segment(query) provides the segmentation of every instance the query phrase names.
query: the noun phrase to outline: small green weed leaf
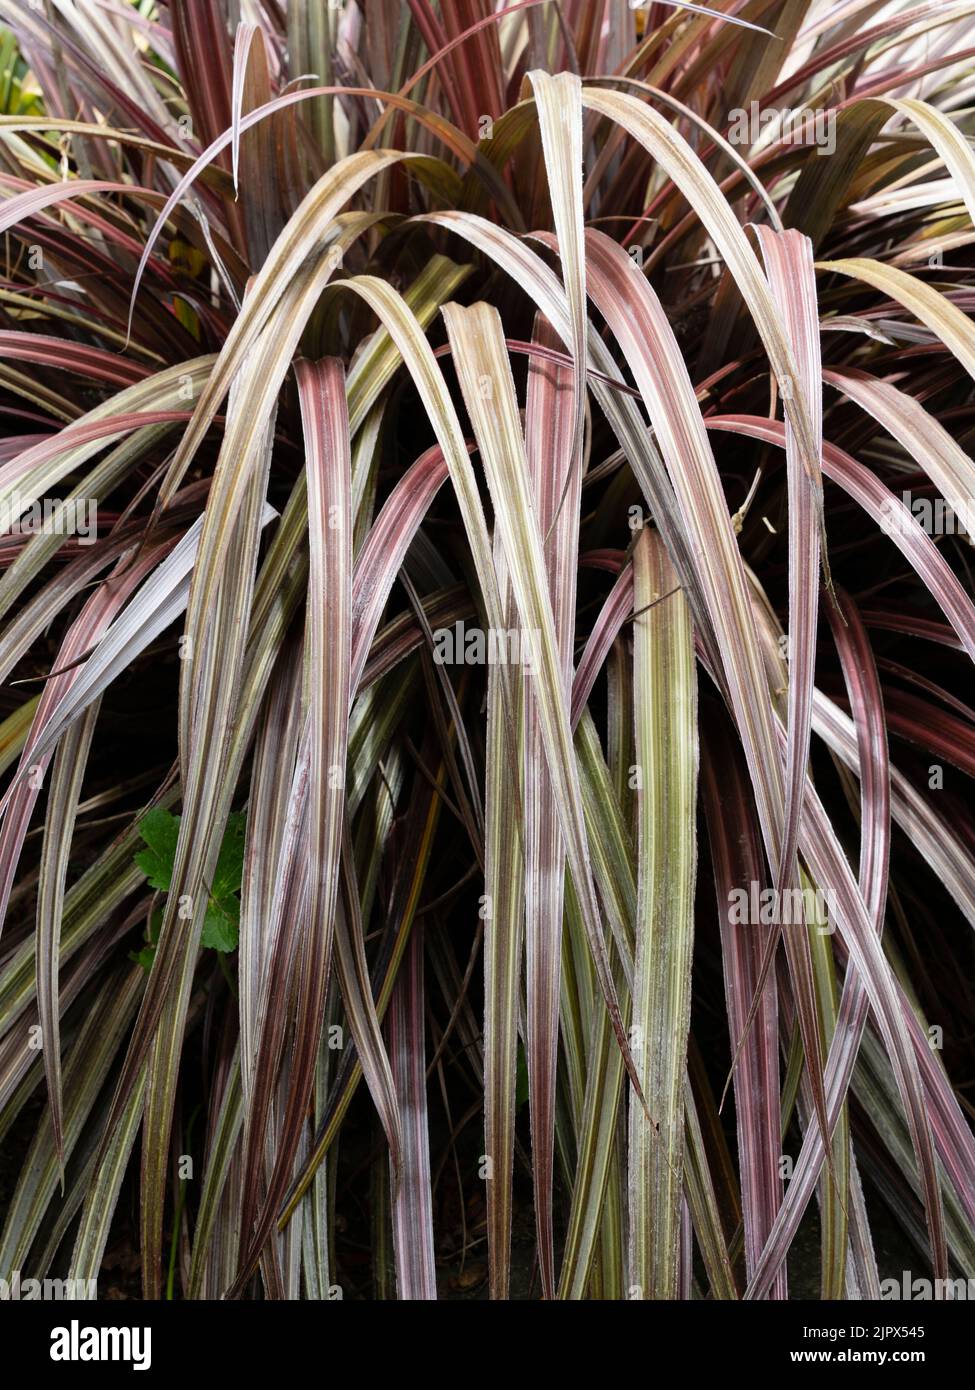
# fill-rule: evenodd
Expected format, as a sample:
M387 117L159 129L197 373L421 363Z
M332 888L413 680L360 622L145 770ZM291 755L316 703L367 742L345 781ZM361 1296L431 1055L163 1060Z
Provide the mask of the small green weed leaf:
M201 946L225 953L235 950L238 944L240 907L239 894L242 879L246 817L244 812L234 812L229 817L213 878L201 939ZM146 873L149 885L159 891L167 892L171 887L180 817L158 807L148 813L139 824L139 832L147 847L135 855L135 863ZM141 950L129 956L148 971L152 966L162 922L162 910L156 907L151 914L148 931L148 940Z
M178 834L179 818L163 808L156 808L148 812L139 825L139 832L147 847L134 856L136 864L146 873L150 886L160 891L166 891L170 889Z

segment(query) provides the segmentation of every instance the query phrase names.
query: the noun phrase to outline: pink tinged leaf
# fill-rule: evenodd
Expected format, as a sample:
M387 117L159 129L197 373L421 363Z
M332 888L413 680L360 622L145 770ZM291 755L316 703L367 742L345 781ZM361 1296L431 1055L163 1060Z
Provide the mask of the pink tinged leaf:
M152 201L160 201L161 195L154 190L139 188L130 184L95 180L74 179L35 187L0 203L0 233L5 232L21 221L47 208L75 198L106 193L121 193L129 195L140 195Z
M975 520L975 464L943 426L915 399L889 382L880 381L860 372L839 372L830 370L823 373L825 380L853 400L895 438L928 475L966 528Z
M147 574L147 589L169 562L159 562L164 550L148 551L139 562L128 567L121 561L119 578L100 587L88 601L79 618L70 626L53 667L57 673L46 681L18 767L0 805L4 820L0 833L0 927L4 919L30 815L39 794L54 747L64 731L105 688L112 677L90 680L89 666L111 641L115 625L112 620ZM83 665L73 664L94 646L95 650ZM140 609L147 624L151 619L151 611ZM123 615L118 621L132 632Z
M902 501L870 470L835 445L825 442L823 454L824 473L856 500L899 549L918 574L958 635L959 644L975 662L975 607L937 547ZM778 422L751 416L708 416L706 422L708 429L742 434L784 447L785 441L784 427Z
M336 358L314 363L300 361L296 367L307 455L310 563L306 637L310 710L300 762L308 764L309 836L307 921L298 976L295 1039L287 1106L279 1131L277 1152L263 1207L254 1236L247 1230L236 1291L264 1247L279 1204L289 1183L314 1074L331 965L340 874L350 694L352 567L351 464L344 368Z
M244 1101L250 1106L260 1035L258 1021L262 988L267 988L276 902L276 877L287 830L293 778L301 729L301 674L300 647L297 641L291 644L277 665L257 730L250 788L241 893L238 968L241 1046L241 1082Z
M939 1151L970 1222L975 1223L975 1140L912 1005L898 982L897 986L931 1106L930 1114ZM891 799L894 815L942 881L971 925L975 928L975 866L969 853L943 820L926 812L927 800L919 796L895 768L891 767ZM859 773L855 727L839 708L817 690L813 725L820 738L855 774Z
M812 479L806 474L793 426L786 418L789 534L788 709L788 744L786 774L786 814L780 862L776 867L777 887L793 883L796 871L795 857L802 797L811 736L811 706L815 672L820 554L818 517L822 509L822 474ZM780 308L801 379L793 384L780 383L781 389L801 390L813 425L818 454L822 452L822 376L817 299L811 240L794 230L778 233L764 227L755 228L764 257L772 295Z
M746 779L740 760L723 729L709 735L702 760L702 781L722 945L722 962L732 1050L743 1035L748 1011L758 987L762 961L771 931L759 924L743 925L732 909L734 893L747 892L764 878L761 851ZM782 1148L779 1066L779 1028L775 981L769 979L762 993L754 1025L747 1035L733 1079L745 1243L746 1277L751 1280L782 1203L782 1180L778 1166ZM770 1289L773 1299L786 1299L788 1294L785 1270L780 1268Z
M930 1121L924 1102L918 1063L907 1020L910 1011L899 994L897 983L876 936L863 899L832 826L813 785L807 785L799 846L815 883L828 886L833 895L833 918L840 934L839 939L862 980L887 1051L902 1102L917 1163L936 1278L946 1278L947 1258L943 1209L935 1161ZM817 717L818 707L831 704L818 694L814 706L814 728L821 733L822 721ZM787 737L781 726L776 730L783 751Z
M960 719L936 706L929 701L907 692L891 689L887 696L888 724L890 731L917 744L927 751L954 764L970 775L975 775L975 729L970 722Z
M897 1081L917 1161L935 1275L940 1278L948 1276L943 1208L934 1150L930 1117L925 1101L916 1053L907 1020L910 1012L883 951L863 899L832 826L813 786L808 786L805 801L801 845L815 882L831 886L834 896L835 916L841 940L849 951L851 965L860 975Z
M167 1170L183 1036L190 1009L196 958L209 898L204 886L212 880L240 766L234 751L233 725L239 703L266 494L273 433L273 419L257 427L249 449L238 460L243 481L242 506L232 522L221 575L202 620L193 619L193 598L206 541L206 519L191 583L186 633L192 640L192 660L182 662L191 675L181 681L180 730L184 759L183 803L170 886L148 986L117 1089L114 1106L120 1106L144 1048L148 1051L147 1084L141 1160L141 1194L140 1217L143 1287L145 1297L160 1297L163 1223ZM190 911L178 912L188 896Z
M0 360L24 360L108 382L117 386L130 386L150 375L152 370L143 364L131 361L120 354L93 346L42 334L4 330L0 334Z
M200 538L201 524L199 519L162 563L158 563L158 554L136 572L139 579L148 569L148 577L130 603L105 631L87 660L78 668L70 685L59 698L41 728L33 752L38 760L49 754L63 731L121 672L185 611L189 592L190 576ZM0 804L0 813L5 813L16 789L28 776L26 767L19 771ZM264 506L261 525L266 525L277 515L269 505Z
M526 1050L532 1142L532 1163L541 1289L544 1298L556 1297L552 1219L556 1067L558 1054L560 977L565 853L535 705L529 700L526 712L525 741L524 841L526 912ZM581 474L581 452L578 465L574 390L584 389L584 377L574 380L571 372L533 359L529 367L526 409L526 449L540 533L547 538L545 560L564 684L571 678L574 630ZM534 338L543 346L556 347L558 340L550 325L537 315ZM568 473L562 465L570 459Z
M709 650L714 647L708 611L700 600L672 488L630 386L623 382L611 353L596 330L590 327L588 350L595 369L589 374L593 393L622 446L627 459L669 549L694 612L695 626ZM473 214L444 212L428 214L422 219L445 227L464 238L497 263L526 290L566 344L571 347L572 339L566 296L558 279L545 262L515 235ZM557 250L555 240L549 233L536 233L537 239Z
M107 443L147 425L186 422L190 417L186 411L144 411L119 414L105 418L84 417L52 435L44 438L5 463L0 471L0 488L5 490L32 476L35 470L76 448L103 441ZM30 496L19 499L24 508L30 504ZM45 481L50 475L44 474Z
M787 734L785 777L785 816L779 860L775 867L775 885L779 892L799 886L796 851L811 733L811 709L815 672L823 500L822 473L822 374L818 312L812 242L797 231L777 232L758 226L756 232L764 257L772 298L781 310L785 331L799 373L798 380L780 379L779 386L786 401L799 392L812 428L814 457L805 457L792 414L786 409L786 439L789 535L789 580ZM820 1056L814 976L806 936L786 932L785 943L797 995L802 1040L809 1061ZM826 1113L821 1079L811 1070L813 1099L819 1124L825 1135ZM775 946L775 936L768 943L766 962L770 965Z
M628 560L619 571L617 578L596 619L576 669L572 689L571 720L575 728L588 701L597 677L623 624L633 610L633 573L631 564Z
M342 895L336 917L336 945L337 973L346 1013L361 1067L388 1142L390 1178L394 1190L400 1179L403 1146L402 1127L392 1070L384 1044L365 951L365 938L351 841L346 835L342 855Z
M583 192L583 119L580 78L565 71L554 77L538 69L526 75L534 89L551 205L561 261L572 334L573 378L573 411L571 432L553 463L562 475L554 514L542 531L544 537L563 506L567 504L567 492L573 471L578 474L582 468L586 397L587 343ZM556 347L554 336L547 346Z
M717 633L722 665L719 680L726 685L747 754L766 843L777 862L782 822L782 778L779 758L773 755L772 714L744 572L720 480L707 440L701 413L683 359L659 300L642 277L634 274L629 257L603 234L587 231L590 294L619 343L644 398L674 488L698 583Z
M61 1077L61 1058L58 1001L59 949L65 889L74 828L81 788L99 712L97 699L67 732L56 752L49 791L40 864L36 916L36 968L38 1007L54 1144L60 1168L63 1188L65 1155Z
M287 1029L292 1010L281 1006L281 1001L292 999L302 928L307 921L308 879L307 867L309 754L306 731L303 740L300 713L295 728L287 730L282 773L286 777L287 797L283 822L277 829L277 850L265 888L270 895L266 911L265 934L259 953L260 973L247 945L248 955L242 962L249 972L242 989L242 1021L249 1022L250 1062L242 1075L246 1108L241 1180L241 1227L250 1232L257 1211L261 1186L268 1176L268 1133L285 1054ZM294 696L300 699L300 674L296 670ZM258 887L249 874L248 889ZM255 910L249 902L249 915Z
M858 758L861 780L861 854L858 880L876 935L881 934L886 901L890 843L890 776L883 702L871 648L859 614L847 595L839 592L839 610L829 615L856 721ZM822 1135L815 1126L808 1129L775 1227L767 1235L768 1245L759 1262L750 1268L748 1297L761 1297L768 1285L771 1273L784 1259L815 1186L825 1158ZM828 1120L831 1130L836 1124L850 1084L869 1007L867 994L859 975L851 969L845 980L825 1075Z
M238 182L242 113L245 81L251 45L257 32L257 25L240 21L237 27L234 46L232 95L232 166L235 195L239 193Z
M643 276L634 274L628 255L604 234L587 230L590 293L621 347L644 398L675 493L699 590L713 625L720 668L716 678L726 694L744 746L769 862L778 866L784 842L784 794L781 755L776 747L771 703L744 570L720 478L684 359L659 300ZM786 947L799 1001L803 1043L817 1116L825 1131L822 1057L808 939L804 933L788 933Z
M975 1143L945 1076L930 1048L929 1040L901 986L895 981L903 1020L909 1031L927 1099L927 1110L939 1155L970 1222L975 1221ZM808 1131L777 1225L771 1236L747 1296L760 1298L772 1271L784 1257L815 1184L822 1161L821 1141L817 1132ZM859 976L853 975L844 987L839 1020L827 1068L827 1094L831 1123L849 1086L862 1025L857 1032ZM854 772L870 780L864 763L858 760L859 733L840 711L817 691L814 719L815 730ZM867 890L874 905L880 900L883 879L875 874L873 891ZM899 775L891 769L896 814ZM878 797L873 808L874 817L883 805ZM865 746L873 747L876 734ZM872 707L862 704L864 714Z
M490 1298L508 1299L510 1286L513 1171L516 1113L518 1029L520 1006L525 907L524 863L518 825L511 811L506 720L519 729L524 723L527 692L520 668L510 692L511 707L507 709L499 664L488 667L485 778L484 898L481 907L484 924L484 998L483 1067L487 1230ZM518 618L499 536L495 537L495 562L506 627L514 626Z
M482 302L467 309L448 303L443 311L464 397L477 436L520 621L536 645L531 686L541 722L545 755L553 783L563 837L599 984L637 1097L646 1104L627 1040L601 925L588 850L577 767L568 720L568 696L560 667L550 595L544 569L542 543L529 494L526 459L510 363L497 310ZM489 400L482 387L485 375L491 383L492 395Z
M370 649L384 608L407 551L434 498L449 474L441 448L434 446L421 456L395 484L368 534L356 559L353 581L351 667L350 691L354 694L358 688Z
M388 1028L389 1049L403 1129L401 1176L398 1190L393 1189L393 1235L399 1299L411 1300L435 1300L437 1296L433 1227L426 1069L424 983L424 934L422 921L415 924L390 1002Z

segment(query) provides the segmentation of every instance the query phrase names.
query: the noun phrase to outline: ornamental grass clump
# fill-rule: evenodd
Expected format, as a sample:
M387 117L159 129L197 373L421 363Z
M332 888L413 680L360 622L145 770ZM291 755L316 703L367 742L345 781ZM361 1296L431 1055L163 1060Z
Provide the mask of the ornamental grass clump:
M888 1281L975 1279L971 940L975 903L972 515L975 6L785 0L628 4L623 0L293 0L275 5L212 0L4 1L0 37L0 405L8 428L0 445L0 921L0 1278L56 1275L150 1298L838 1299L880 1296Z

